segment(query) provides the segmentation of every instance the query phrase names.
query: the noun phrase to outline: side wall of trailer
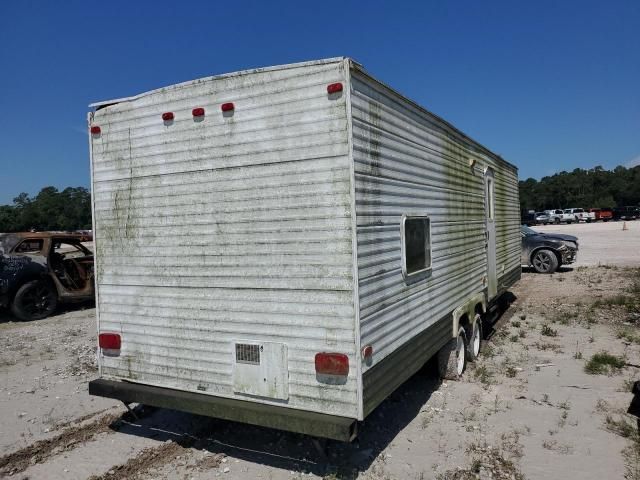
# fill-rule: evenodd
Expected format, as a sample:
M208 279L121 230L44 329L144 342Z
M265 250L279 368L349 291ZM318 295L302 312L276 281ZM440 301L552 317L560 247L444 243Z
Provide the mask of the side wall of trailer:
M521 276L521 258L522 241L520 229L519 192L517 170L509 165L504 165L504 162L494 162L492 167L496 170L495 183L496 217L496 246L497 284L498 296L507 291Z
M486 292L487 272L484 170L489 166L495 171L496 188L497 271L503 284L513 280L515 268L519 269L517 180L516 169L473 142L440 119L414 104L354 66L351 71L351 94L356 206L359 306L362 349L369 345L374 349L372 359L363 365L363 408L365 416L452 337L452 311L478 293ZM401 224L403 216L429 217L432 266L429 271L408 278L403 275ZM470 165L470 159L476 159L475 165Z
M352 202L345 94L327 95L327 84L346 81L344 60L333 60L250 71L198 80L144 94L95 111L91 122L102 130L91 138L99 329L122 334L122 348L118 356L100 356L101 377L238 400L354 418L359 414L357 357L353 289ZM314 354L325 351L347 353L351 363L347 379L331 384L315 375ZM233 101L234 111L222 113L221 104ZM193 117L192 108L205 108L204 117ZM162 113L172 112L175 119L163 122Z

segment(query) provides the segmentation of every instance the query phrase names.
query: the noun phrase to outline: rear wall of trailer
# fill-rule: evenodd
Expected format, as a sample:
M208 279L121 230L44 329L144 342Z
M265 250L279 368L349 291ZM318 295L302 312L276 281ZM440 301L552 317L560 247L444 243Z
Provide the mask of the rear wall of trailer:
M91 138L99 329L122 334L122 349L118 356L100 356L101 377L355 418L359 409L354 320L351 175L348 151L346 95L327 95L327 85L345 81L345 61L338 59L236 73L194 81L143 94L97 110L91 121L102 130ZM316 379L314 354L325 351L347 353L351 363L347 379L331 386ZM232 102L235 109L222 113L220 105ZM193 108L205 108L203 117L192 116ZM167 111L175 116L170 122L161 118Z

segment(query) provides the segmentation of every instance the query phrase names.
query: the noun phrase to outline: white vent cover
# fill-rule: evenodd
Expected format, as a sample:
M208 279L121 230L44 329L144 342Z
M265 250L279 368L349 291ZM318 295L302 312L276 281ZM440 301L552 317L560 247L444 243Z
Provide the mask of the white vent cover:
M283 400L287 400L289 396L288 385L288 367L287 346L281 343L246 341L234 341L233 385L234 393Z

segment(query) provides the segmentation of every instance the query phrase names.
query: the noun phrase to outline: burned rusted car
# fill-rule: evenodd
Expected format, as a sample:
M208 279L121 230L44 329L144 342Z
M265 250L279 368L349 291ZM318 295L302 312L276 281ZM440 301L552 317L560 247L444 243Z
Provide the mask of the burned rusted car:
M0 306L9 307L14 315L22 320L35 320L45 318L54 312L58 303L84 301L94 298L94 264L93 253L82 244L83 236L79 234L72 234L41 232L0 234Z

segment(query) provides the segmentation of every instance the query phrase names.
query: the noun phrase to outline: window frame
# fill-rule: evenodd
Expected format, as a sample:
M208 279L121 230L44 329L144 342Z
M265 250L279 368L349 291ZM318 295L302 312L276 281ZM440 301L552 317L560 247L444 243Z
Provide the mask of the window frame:
M406 279L412 279L418 276L432 273L433 262L432 247L432 225L430 216L426 215L412 215L402 214L400 225L401 249L401 265L403 277ZM412 220L415 219L428 220L427 242L429 255L429 263L425 268L409 273L407 270L406 241L405 226L407 220Z
M24 238L12 249L12 253L18 255L40 255L44 252L46 247L44 238ZM38 250L20 251L19 250L21 246L29 242L40 242L40 247Z
M486 194L487 204L488 202L487 209L487 219L491 221L495 221L495 185L493 176L488 176L486 180L486 187L487 191Z
M81 258L91 256L92 252L79 242L75 240L57 239L53 238L51 246L51 253L57 253L61 255L65 258ZM64 253L56 252L57 249L56 246L60 246L63 244L76 249L74 250L65 251ZM77 252L81 253L81 255L75 255L67 256L67 254L74 254Z

